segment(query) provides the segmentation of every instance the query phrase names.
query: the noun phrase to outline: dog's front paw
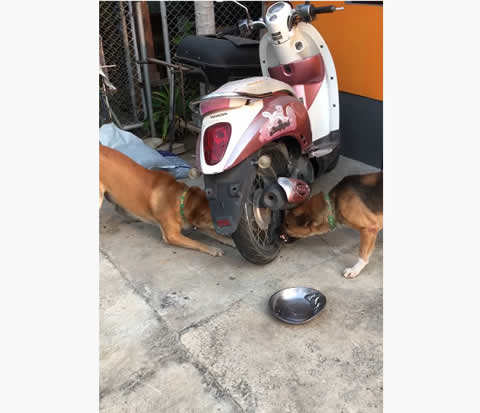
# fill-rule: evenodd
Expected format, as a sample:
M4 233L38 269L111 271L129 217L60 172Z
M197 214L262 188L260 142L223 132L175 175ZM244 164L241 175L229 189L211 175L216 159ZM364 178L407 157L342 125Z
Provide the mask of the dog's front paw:
M359 272L360 271L357 271L353 268L346 268L343 273L344 278L351 279L352 279L358 276Z
M236 248L236 246L233 240L233 239L226 237L222 237L222 239L219 239L219 241L228 246L232 248Z
M214 247L209 247L208 253L213 256L222 256L224 255L224 251L222 249Z
M344 278L352 279L358 276L362 270L368 263L368 261L366 261L359 257L357 263L351 268L346 268L343 273Z

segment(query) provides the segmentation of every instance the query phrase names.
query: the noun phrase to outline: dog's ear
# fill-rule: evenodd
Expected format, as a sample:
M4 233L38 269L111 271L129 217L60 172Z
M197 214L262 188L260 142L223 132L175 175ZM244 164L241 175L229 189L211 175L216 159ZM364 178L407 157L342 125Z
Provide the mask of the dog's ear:
M192 224L199 228L211 228L213 224L210 210L207 198L205 192L199 187L194 186L189 188L189 194L186 200L185 205L185 210L188 211L188 216L191 223Z

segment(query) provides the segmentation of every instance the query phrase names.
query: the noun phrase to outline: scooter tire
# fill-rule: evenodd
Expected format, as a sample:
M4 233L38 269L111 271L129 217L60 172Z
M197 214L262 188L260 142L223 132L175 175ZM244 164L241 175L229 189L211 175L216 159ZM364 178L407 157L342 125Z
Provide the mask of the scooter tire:
M266 244L259 243L254 233L255 220L252 202L246 202L243 206L242 214L236 231L232 234L232 238L236 245L241 255L248 261L257 265L264 265L269 263L277 257L284 243L278 237L268 241ZM286 160L279 150L272 148L264 152L272 155L272 166L276 174L283 176L287 171L288 166ZM279 214L272 218L274 222L278 222L282 220L282 211L272 211L272 214ZM249 194L249 200L253 194ZM253 186L250 191L254 191Z
M260 247L256 241L252 233L248 218L249 212L246 210L250 207L245 203L243 213L236 231L231 235L239 252L248 261L257 265L265 265L273 261L278 255L282 246L281 240L275 240L274 242L263 247Z

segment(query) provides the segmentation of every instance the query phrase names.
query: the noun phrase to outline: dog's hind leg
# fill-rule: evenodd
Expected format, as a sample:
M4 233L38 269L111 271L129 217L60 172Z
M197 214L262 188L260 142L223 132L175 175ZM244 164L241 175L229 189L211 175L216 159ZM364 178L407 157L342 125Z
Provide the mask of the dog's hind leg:
M343 274L345 278L352 279L359 275L359 274L368 263L372 252L374 248L378 232L378 229L374 228L362 228L360 231L360 242L359 257L357 263L353 267L345 269Z

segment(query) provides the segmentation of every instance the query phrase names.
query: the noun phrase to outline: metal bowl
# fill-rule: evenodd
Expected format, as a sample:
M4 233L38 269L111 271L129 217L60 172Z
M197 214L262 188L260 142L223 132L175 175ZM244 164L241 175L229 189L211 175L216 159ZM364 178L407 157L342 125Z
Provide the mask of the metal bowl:
M280 290L271 296L269 303L270 310L275 317L284 322L292 324L302 324L307 322L314 318L326 305L326 297L320 292L312 288L302 287L294 287Z

